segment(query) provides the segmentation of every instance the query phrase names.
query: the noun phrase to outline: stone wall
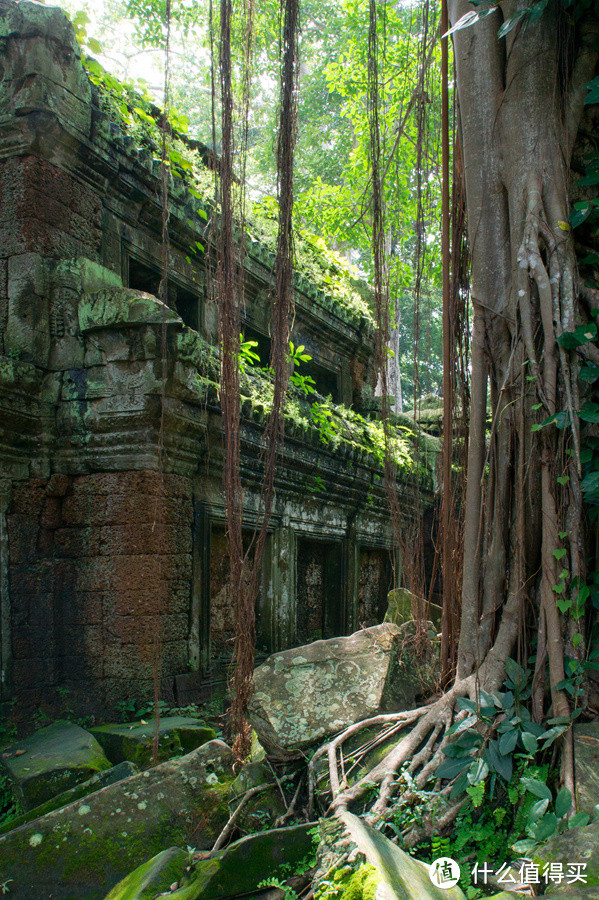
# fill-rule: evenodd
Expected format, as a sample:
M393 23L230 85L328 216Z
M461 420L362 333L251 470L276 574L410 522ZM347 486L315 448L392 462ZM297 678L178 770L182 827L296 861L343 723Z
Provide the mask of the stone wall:
M156 661L162 678L186 671L188 659L189 617L191 573L191 493L189 481L183 477L141 471L70 477L54 475L49 479L31 479L14 487L11 507L7 518L11 583L12 677L22 697L33 705L45 704L59 685L69 690L81 709L88 697L90 711L98 704L109 706L123 700L151 693Z

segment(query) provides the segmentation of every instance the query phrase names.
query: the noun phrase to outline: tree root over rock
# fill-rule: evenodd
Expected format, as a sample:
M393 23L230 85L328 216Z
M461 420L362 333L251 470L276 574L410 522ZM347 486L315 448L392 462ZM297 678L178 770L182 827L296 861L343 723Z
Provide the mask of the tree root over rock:
M448 733L451 725L465 718L466 712L456 709L457 698L466 697L475 700L477 684L472 676L458 682L445 694L428 705L413 710L376 716L354 724L320 747L309 763L309 816L313 813L316 784L316 765L323 756L327 758L332 797L330 809L333 813L343 810L363 799L374 786L378 787L376 799L364 815L366 821L373 824L384 818L391 800L401 786L400 771L408 776L407 782L412 786L402 794L401 805L409 804L414 798L414 792L423 788L432 777L443 756L443 751L450 739ZM347 762L363 755L368 750L406 728L407 732L395 747L378 763L352 785L348 783ZM381 726L377 738L345 757L344 746L351 737L368 728ZM435 829L444 828L452 822L462 805L458 803L450 807L441 819L436 821ZM416 843L424 835L414 832L409 839L410 844ZM445 795L450 789L446 788L440 794Z

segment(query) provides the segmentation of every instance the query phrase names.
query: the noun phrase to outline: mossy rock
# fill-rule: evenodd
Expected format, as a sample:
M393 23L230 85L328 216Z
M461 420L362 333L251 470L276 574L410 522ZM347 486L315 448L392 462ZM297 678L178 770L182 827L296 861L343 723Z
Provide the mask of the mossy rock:
M96 739L88 732L78 726L68 722L56 722L25 739L5 747L0 757L0 764L6 771L12 783L15 796L24 810L31 810L76 785L111 767L110 763Z
M127 761L121 763L94 776L90 779L75 786L27 812L15 817L0 827L0 834L4 834L27 823L43 816L52 811L59 809L104 787L116 783L137 773L139 769L132 763Z
M547 863L561 863L565 875L569 864L585 864L585 884L575 880L572 884L566 884L567 878L559 885L551 886L551 893L560 896L565 895L572 896L593 888L599 888L599 821L585 827L576 827L556 835L536 850L534 854L534 861L537 865L542 866Z
M345 867L330 874L326 881L315 891L315 900L378 900L377 891L381 884L381 879L375 867L365 862L355 870Z
M301 868L305 860L309 864L313 849L312 832L316 825L312 823L267 831L245 837L207 859L197 861L187 873L185 864L181 865L177 877L173 877L173 882L179 882L179 888L167 895L174 900L222 900L250 893L258 888L261 882L270 878L284 878L288 872ZM109 893L105 900L136 900L147 895L139 893L140 874L149 871L148 867L157 860L152 860L129 875Z
M232 784L229 799L229 808L232 813L236 810L242 800L245 793L253 788L271 783L270 787L250 798L244 805L236 824L242 834L250 834L262 830L265 826L272 828L277 818L286 812L286 808L278 786L274 782L272 770L262 761L250 761L243 765Z
M109 724L89 729L104 750L111 762L115 764L128 759L142 769L153 765L153 745L156 725L151 720L147 723ZM158 737L158 758L160 762L191 751L217 737L216 732L197 719L177 716L160 718Z
M165 762L149 770L102 789L84 798L26 824L0 837L0 884L11 878L11 894L22 900L56 897L62 900L100 900L118 882L149 858L173 846L192 846L200 850L210 849L229 817L227 801L232 780L234 756L222 741L212 741L183 757Z
M106 900L153 900L158 895L169 892L172 885L178 882L189 861L189 853L179 848L174 847L163 851L142 865L109 893Z

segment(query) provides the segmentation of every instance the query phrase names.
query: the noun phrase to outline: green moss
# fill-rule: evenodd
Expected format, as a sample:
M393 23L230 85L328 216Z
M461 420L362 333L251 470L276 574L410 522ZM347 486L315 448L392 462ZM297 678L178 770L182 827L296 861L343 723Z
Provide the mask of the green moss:
M375 900L377 888L380 884L380 878L375 867L364 862L355 870L347 866L336 870L329 874L315 893L315 900Z
M330 313L360 328L374 326L369 287L360 279L357 271L319 237L296 230L295 239L296 261L296 285L312 301L327 309ZM95 89L95 101L110 121L121 127L120 143L128 142L132 149L149 152L151 160L160 161L162 136L158 123L161 113L146 90L142 92L131 84L125 84L106 71L97 61L82 55L82 62ZM174 192L187 191L199 201L197 215L204 221L210 215L214 194L214 174L207 166L205 160L210 152L205 146L187 137L185 119L171 111L173 133L169 148L169 163L175 181ZM276 200L270 198L252 207L247 222L246 244L248 254L272 267L276 247L278 214ZM202 250L194 246L189 252L201 254Z
M376 870L372 865L367 864L363 864L351 877L349 882L342 896L342 900L375 900L376 890L380 883L380 879Z

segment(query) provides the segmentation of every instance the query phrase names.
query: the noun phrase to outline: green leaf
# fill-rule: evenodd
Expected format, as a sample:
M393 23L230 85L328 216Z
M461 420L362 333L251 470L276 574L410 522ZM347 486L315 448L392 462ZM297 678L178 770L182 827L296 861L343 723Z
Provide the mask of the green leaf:
M499 752L504 755L507 755L513 751L518 741L518 737L519 733L517 729L513 729L504 733L499 740L498 745Z
M592 383L599 378L599 366L586 363L579 371L579 378L583 381L590 383Z
M546 813L533 830L533 836L537 842L542 842L546 840L554 834L557 828L558 821L556 815L553 813Z
M529 777L522 777L521 782L522 786L528 791L534 795L542 799L546 799L550 801L552 798L552 792L543 782L537 779Z
M599 404L590 401L586 401L578 412L579 415L582 420L593 423L599 423Z
M528 732L522 732L521 737L522 743L527 752L532 754L536 752L537 748L537 739L533 733L526 731Z
M536 846L536 841L528 839L524 839L518 841L513 844L511 848L518 854L529 857Z
M592 471L584 477L581 483L581 487L584 494L588 496L584 499L599 499L599 471Z
M524 8L516 11L516 13L505 21L498 31L497 37L500 39L506 36L524 16L530 15L531 11L529 8Z
M451 780L469 767L472 761L470 757L455 759L447 759L438 766L436 774L439 778Z
M538 820L546 811L549 804L549 799L545 798L536 801L532 806L528 815L527 823L529 827Z
M468 11L447 31L443 37L447 37L452 34L458 31L473 25L481 19L493 13L498 7L494 7L476 12L473 10Z
M557 598L556 604L559 611L564 615L572 606L572 601L570 597L562 596Z
M583 209L576 209L571 213L569 217L572 228L576 228L586 220L589 216L591 212L592 208L590 203L586 203Z
M485 780L485 779L489 773L489 769L487 764L481 757L473 762L467 774L468 782L472 785L476 785Z
M558 793L555 804L555 812L557 817L561 818L567 814L572 805L572 795L568 788L564 787Z
M543 743L541 749L544 750L548 748L555 740L555 739L563 734L566 729L567 725L555 725L547 731L545 733L543 736Z
M589 92L585 98L584 103L587 104L599 103L599 76L590 81L586 86Z
M466 772L462 772L456 779L453 785L449 796L452 800L458 797L463 794L466 789L468 785L468 780Z
M483 753L491 771L496 772L508 783L511 778L513 769L513 765L511 756L501 754L499 750L497 741L491 740Z
M588 814L582 813L577 813L569 819L568 824L568 828L583 827L589 824L590 818Z
M465 719L460 722L453 724L449 730L448 734L459 734L464 731L465 731L478 722L478 715L471 715Z
M590 340L594 340L597 336L597 327L595 323L581 324L572 332L564 332L557 338L557 342L565 349L571 350L583 345Z
M87 45L93 53L102 53L102 47L99 41L94 38L88 38L86 42Z
M553 555L557 561L561 560L565 555L566 555L567 551L566 549L559 549L553 551Z

